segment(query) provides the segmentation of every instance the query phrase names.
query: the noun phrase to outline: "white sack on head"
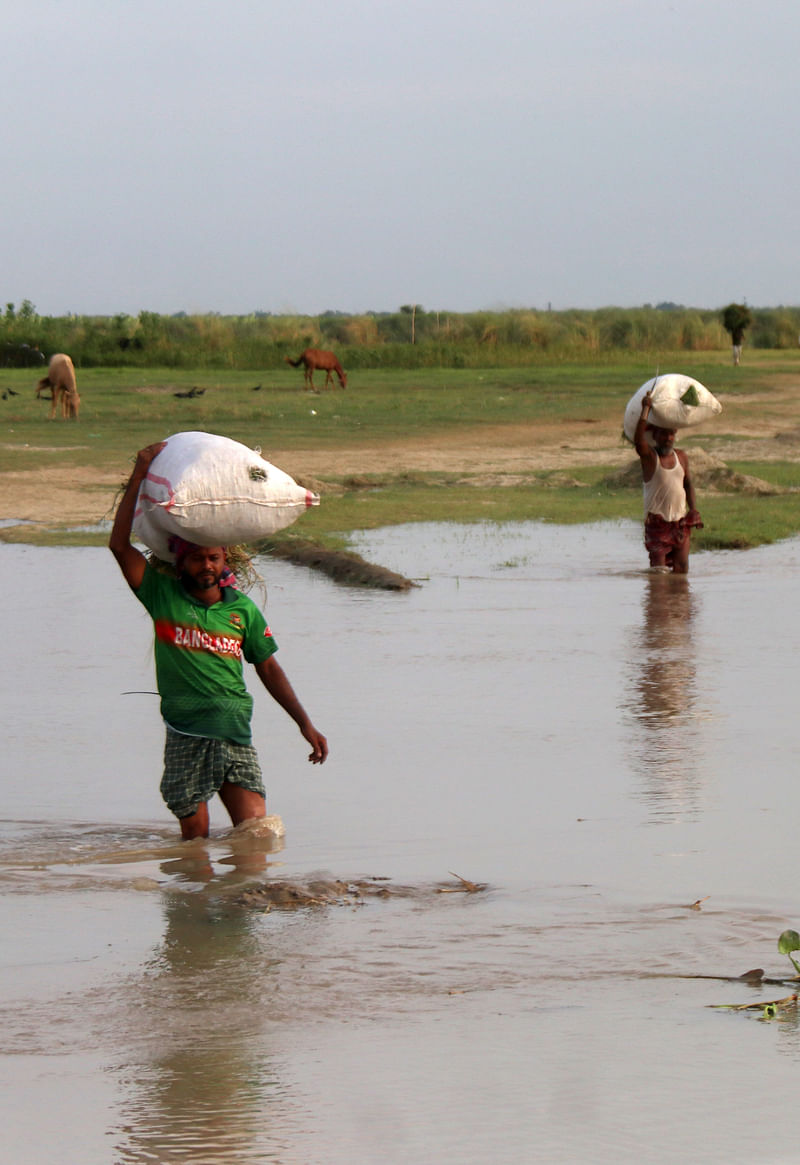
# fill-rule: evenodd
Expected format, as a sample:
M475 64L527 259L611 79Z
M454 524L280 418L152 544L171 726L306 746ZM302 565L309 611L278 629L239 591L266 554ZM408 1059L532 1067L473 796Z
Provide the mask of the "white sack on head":
M177 535L187 541L206 546L230 545L257 541L291 524L310 506L320 504L318 495L297 484L293 478L244 445L224 437L204 432L182 432L168 438L166 447L152 461L138 494L133 529L135 535L161 559L171 561L175 558L168 546L170 535Z
M652 389L653 401L648 423L667 429L679 429L703 423L721 412L722 406L713 394L699 382L682 374L670 373L653 378L641 386L629 401L625 411L623 427L627 438L633 442L636 426L641 415L642 399Z

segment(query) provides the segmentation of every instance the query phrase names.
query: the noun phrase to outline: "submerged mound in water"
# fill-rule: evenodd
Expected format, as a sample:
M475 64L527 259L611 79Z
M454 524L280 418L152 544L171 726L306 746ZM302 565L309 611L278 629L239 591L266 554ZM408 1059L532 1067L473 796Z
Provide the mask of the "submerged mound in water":
M282 559L320 571L334 580L345 584L397 591L407 591L418 585L411 580L386 568L368 562L354 552L331 550L308 541L293 539L270 541L258 548L274 557Z
M394 885L389 878L374 877L346 882L335 878L313 877L305 881L271 879L260 885L248 887L238 899L241 905L264 910L290 910L325 906L362 904L370 899L407 898L423 898L434 894L477 893L487 889L486 884L473 882L454 873L455 882L442 883L430 886Z

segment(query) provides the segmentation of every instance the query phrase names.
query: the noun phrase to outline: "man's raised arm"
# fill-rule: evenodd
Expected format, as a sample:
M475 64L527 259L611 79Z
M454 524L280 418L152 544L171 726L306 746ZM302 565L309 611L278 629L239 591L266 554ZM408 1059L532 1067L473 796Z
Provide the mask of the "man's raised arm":
M137 590L141 584L144 576L146 561L144 555L131 544L130 538L138 493L142 482L146 476L151 462L165 446L167 442L162 441L149 446L139 452L132 472L117 510L109 540L109 546L117 561L127 582L133 590Z
M643 470L646 477L651 476L655 467L657 456L654 450L647 440L646 431L649 421L649 416L652 405L652 393L648 392L642 399L642 409L634 434L634 444L641 461Z

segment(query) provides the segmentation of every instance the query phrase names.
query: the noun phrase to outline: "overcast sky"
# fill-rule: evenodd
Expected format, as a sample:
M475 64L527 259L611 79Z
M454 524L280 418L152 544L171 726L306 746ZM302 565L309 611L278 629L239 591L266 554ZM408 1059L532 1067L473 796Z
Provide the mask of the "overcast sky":
M430 310L472 311L484 308L632 306L668 300L707 308L745 299L750 305L798 304L798 62L799 0L765 0L759 6L721 0L158 0L26 0L3 10L1 302L30 299L42 314L139 312L380 311L415 302Z

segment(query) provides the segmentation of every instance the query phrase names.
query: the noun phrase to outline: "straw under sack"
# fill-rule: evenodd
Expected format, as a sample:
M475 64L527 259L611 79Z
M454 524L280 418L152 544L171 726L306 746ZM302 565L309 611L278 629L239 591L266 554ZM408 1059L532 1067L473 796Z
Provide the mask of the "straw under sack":
M319 505L319 496L299 484L289 475L263 458L258 451L225 437L204 432L182 432L169 437L165 448L154 458L139 491L133 525L134 535L164 561L175 560L168 544L171 534L202 546L230 545L257 541L293 523L311 506Z

